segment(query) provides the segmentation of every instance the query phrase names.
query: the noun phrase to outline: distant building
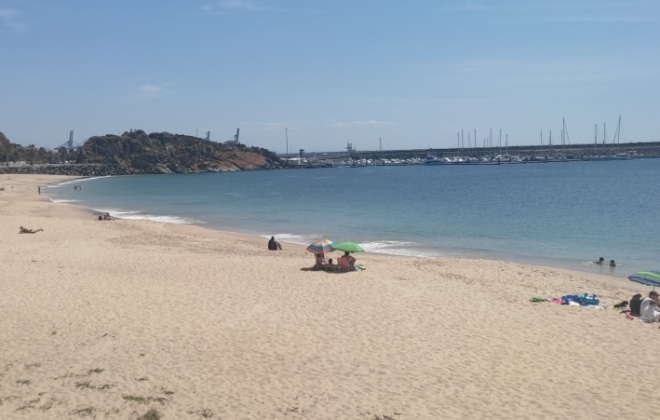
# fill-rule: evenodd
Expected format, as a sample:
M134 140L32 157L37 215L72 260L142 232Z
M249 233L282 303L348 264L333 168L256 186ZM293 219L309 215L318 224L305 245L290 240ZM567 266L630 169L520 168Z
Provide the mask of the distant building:
M290 164L295 165L300 165L308 163L306 158L298 157L292 157L285 160Z

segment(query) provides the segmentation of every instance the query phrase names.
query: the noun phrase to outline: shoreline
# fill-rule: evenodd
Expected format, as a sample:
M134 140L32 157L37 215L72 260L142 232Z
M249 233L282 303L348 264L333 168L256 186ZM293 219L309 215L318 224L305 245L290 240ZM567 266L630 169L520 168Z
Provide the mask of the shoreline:
M616 311L529 302L530 297L594 292L607 307L651 288L601 275L502 261L405 257L365 252L357 257L367 270L340 274L310 271L315 258L301 246L286 245L282 251L267 251L265 239L189 226L130 220L98 221L82 207L49 201L36 194L36 185L52 178L0 175L0 204L0 232L3 236L0 311L0 418L46 419L91 416L116 419L137 418L152 411L169 418L323 419L348 418L371 420L388 416L397 420L451 418L568 418L580 414L590 418L608 418L629 415L631 406L640 417L654 414L652 386L628 378L639 377L660 366L653 351L660 343L658 325L628 320ZM18 226L45 230L35 234L18 234ZM585 413L584 395L594 400Z
M376 249L364 243L361 244L371 253L386 256L393 256L435 259L459 259L505 261L521 264L533 265L607 276L624 282L628 282L627 276L639 270L627 269L625 263L620 263L614 270L607 266L597 266L590 260L571 260L555 258L534 257L512 254L505 255L494 251L483 252L467 249L452 252L447 248L434 249L429 252L424 252L426 245L416 243L418 252L406 252L403 247L393 251L380 247L381 242L374 242ZM65 200L58 200L54 202L78 206L97 216L104 214L109 211L112 216L123 220L152 221L174 226L196 226L205 229L244 237L246 241L250 241L254 238L266 238L275 235L280 242L292 245L306 247L304 235L284 232L265 232L261 233L244 231L240 228L234 230L225 226L221 227L214 227L213 223L169 214L140 214L140 210L120 210L109 208L102 208L96 209ZM94 180L100 177L87 178L73 177L70 182ZM172 227L175 231L180 228Z

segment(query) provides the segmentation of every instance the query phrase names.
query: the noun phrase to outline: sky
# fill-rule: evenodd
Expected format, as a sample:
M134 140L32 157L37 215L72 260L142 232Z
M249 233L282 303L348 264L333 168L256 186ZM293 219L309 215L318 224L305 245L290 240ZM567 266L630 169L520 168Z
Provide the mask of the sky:
M192 135L220 142L231 139L239 127L241 143L281 153L341 151L350 143L355 150L451 148L490 145L575 144L613 142L633 142L660 141L660 0L482 0L468 1L436 0L156 0L0 0L0 130L14 143L50 148L64 146L72 129L76 145L95 135L120 134L131 129Z

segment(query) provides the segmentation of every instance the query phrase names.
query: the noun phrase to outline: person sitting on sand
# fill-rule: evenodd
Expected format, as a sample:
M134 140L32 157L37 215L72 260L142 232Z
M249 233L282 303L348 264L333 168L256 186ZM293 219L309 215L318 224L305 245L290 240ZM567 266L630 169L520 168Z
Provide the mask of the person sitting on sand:
M41 228L34 230L26 228L22 226L20 226L19 230L19 234L29 233L31 234L36 233L40 231L43 231L43 229Z
M658 299L659 295L657 291L653 290L649 292L649 297L642 300L640 307L640 319L645 322L649 323L654 322L660 320L660 313L658 310Z
M282 250L282 248L279 242L275 241L274 236L272 236L269 241L268 244L268 249L271 250Z
M338 267L338 266L333 263L333 259L329 259L327 264L325 266L325 271L337 271Z
M325 268L324 263L324 254L322 253L316 253L315 256L315 264L314 269L321 270Z
M350 271L355 271L355 264L356 258L352 257L348 251L345 251L344 255L340 258L344 258L347 261Z

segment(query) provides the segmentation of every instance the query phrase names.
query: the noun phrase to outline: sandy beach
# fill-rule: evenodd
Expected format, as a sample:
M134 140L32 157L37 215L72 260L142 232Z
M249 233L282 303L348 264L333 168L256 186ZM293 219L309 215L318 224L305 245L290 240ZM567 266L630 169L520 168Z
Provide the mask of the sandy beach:
M645 294L651 289L618 278L507 262L465 259L426 259L366 253L356 255L367 270L340 274L310 271L315 259L301 246L284 243L282 251L267 251L266 240L189 226L125 220L100 221L84 209L51 201L36 188L67 178L42 175L0 175L0 265L0 419L37 419L91 418L102 419L409 419L536 418L563 419L642 418L655 415L654 376L660 364L656 356L660 338L658 325L629 320L611 306L639 292ZM584 292L596 293L607 310L529 302L531 296L553 297ZM19 226L44 230L34 234L19 234Z

